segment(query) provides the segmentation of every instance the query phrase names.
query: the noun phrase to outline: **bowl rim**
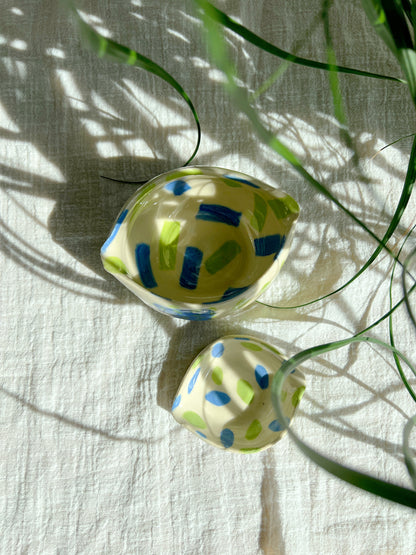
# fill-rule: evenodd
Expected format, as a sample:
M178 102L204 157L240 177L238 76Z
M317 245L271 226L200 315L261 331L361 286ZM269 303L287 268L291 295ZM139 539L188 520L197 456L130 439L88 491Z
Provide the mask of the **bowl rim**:
M119 220L122 214L131 210L136 204L136 197L148 186L153 182L170 174L190 170L216 170L233 173L246 177L258 184L258 187L272 194L277 191L284 194L283 196L277 196L274 198L282 198L289 196L296 204L298 208L298 215L293 220L288 234L289 239L281 250L278 255L258 278L241 292L228 299L198 302L185 301L163 296L150 290L134 279L130 272L126 275L112 274L125 284L125 279L134 283L134 288L144 292L144 296L148 296L173 304L172 308L179 311L183 310L190 311L197 313L206 313L210 308L220 307L225 309L235 305L242 300L243 296L247 297L246 302L241 308L244 309L254 302L262 293L262 287L259 288L258 294L253 295L252 290L258 288L260 283L273 280L279 272L279 259L282 252L289 249L295 226L297 222L301 208L296 200L282 189L277 189L257 178L243 172L218 166L200 165L194 165L190 166L184 166L161 173L151 178L139 186L124 204L120 210L110 230L108 238L112 235L116 228ZM101 248L100 253L103 263L106 257L104 248L108 239L107 239ZM162 305L161 310L168 308ZM151 192L151 188L144 196ZM270 273L270 280L266 279Z

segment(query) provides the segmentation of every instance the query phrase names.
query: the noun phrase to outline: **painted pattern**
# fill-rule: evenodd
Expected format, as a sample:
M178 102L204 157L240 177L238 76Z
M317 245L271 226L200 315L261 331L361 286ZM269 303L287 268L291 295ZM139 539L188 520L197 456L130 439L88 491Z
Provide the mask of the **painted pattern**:
M270 392L273 378L284 360L274 346L252 337L241 337L233 335L224 337L207 346L190 366L179 388L172 406L172 414L178 422L207 442L222 449L244 453L254 453L270 446L283 437L284 431L272 407ZM283 407L287 424L292 420L305 390L305 378L297 368L287 379L284 386Z
M193 320L204 320L235 312L247 306L257 298L277 274L287 255L299 211L296 201L288 195L244 174L219 168L191 167L172 171L155 178L139 189L123 209L101 251L104 268L112 274L149 306L171 316Z

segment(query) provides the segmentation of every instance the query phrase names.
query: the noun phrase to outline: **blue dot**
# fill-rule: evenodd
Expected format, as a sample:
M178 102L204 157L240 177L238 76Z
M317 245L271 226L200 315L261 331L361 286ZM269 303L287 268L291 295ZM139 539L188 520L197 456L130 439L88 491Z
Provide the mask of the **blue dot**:
M272 431L277 432L282 431L282 426L278 420L274 420L269 424L268 428ZM290 422L290 418L286 417L285 416L286 423L288 426Z
M172 411L176 409L179 405L181 401L181 395L178 395L175 399L172 405Z
M229 403L231 399L230 398L226 393L219 391L212 391L207 394L206 393L205 399L209 402L217 406L221 406L225 405Z
M176 180L169 183L165 186L165 189L172 192L175 196L179 196L181 195L191 188L187 182L182 180Z
M221 343L216 343L213 347L211 353L213 357L217 358L221 357L224 351L224 345Z
M273 420L269 425L268 427L271 431L276 432L278 432L282 430L282 428L280 422L277 420Z
M261 389L267 389L269 384L269 376L267 370L261 365L257 365L255 369L255 374L256 380Z
M206 438L207 436L201 432L197 430L196 429L196 433L201 436L201 437Z
M192 391L194 387L200 372L200 368L198 368L195 372L188 385L188 393L189 395Z
M234 433L229 429L223 429L221 433L220 438L222 445L226 448L228 448L232 446L234 442Z

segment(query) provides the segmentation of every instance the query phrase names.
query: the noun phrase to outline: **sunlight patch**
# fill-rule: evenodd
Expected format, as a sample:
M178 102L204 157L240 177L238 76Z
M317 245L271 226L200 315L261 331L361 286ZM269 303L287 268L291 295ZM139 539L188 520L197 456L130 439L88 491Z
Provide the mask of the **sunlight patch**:
M7 130L7 131L15 133L19 133L20 129L17 125L10 117L5 109L1 103L0 104L0 127Z
M121 120L122 119L119 113L100 95L94 91L91 92L91 98L95 107L104 112L107 112L107 117L113 117Z
M27 44L24 40L18 39L14 39L10 44L11 47L17 50L23 51L27 50Z
M50 56L61 59L65 59L67 57L66 56L63 50L59 48L47 48L46 51L45 51L48 56Z
M88 111L88 108L85 104L85 102L81 92L77 85L71 72L67 70L59 69L55 71L61 86L68 99L68 101L71 107L79 111Z
M181 115L177 111L170 108L164 103L156 99L154 95L148 93L139 87L138 87L136 83L129 79L123 79L123 82L128 90L122 90L130 100L133 100L139 104L141 113L148 113L153 120L159 121L159 118L163 115L164 121L168 122L173 120L176 123L187 124L188 120Z
M105 136L106 134L104 127L99 123L93 120L82 118L81 121L85 128L86 128L88 133L92 136L98 137L99 136Z
M109 141L101 141L97 142L96 147L98 154L103 158L121 157L122 153L119 149L113 142Z
M128 151L133 155L142 157L144 156L148 157L153 158L155 154L148 145L144 139L140 138L124 140L123 144Z
M167 31L169 34L174 36L180 39L189 44L190 42L190 40L184 35L175 30L171 29L167 29Z
M62 183L66 182L65 178L58 167L50 161L30 142L17 140L13 141L6 139L0 138L0 151L2 155L0 159L1 163L11 168L25 172L25 174L31 174L49 179L51 181Z

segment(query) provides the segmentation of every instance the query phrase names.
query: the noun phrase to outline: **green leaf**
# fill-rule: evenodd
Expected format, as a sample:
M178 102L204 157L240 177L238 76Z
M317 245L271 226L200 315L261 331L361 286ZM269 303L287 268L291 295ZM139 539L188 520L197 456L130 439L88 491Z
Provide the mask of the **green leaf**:
M416 394L413 390L408 381L405 375L398 356L394 351L393 353L394 359L400 376L406 388L415 402L416 400ZM389 290L389 297L390 311L393 307L392 296L392 291L395 271L397 263L397 258L394 262L392 270L391 275ZM391 313L389 317L389 331L390 343L392 347L395 347L393 328L393 313ZM416 226L416 224L406 236L400 248L398 253L398 257L399 257L407 241L411 235Z
M409 296L416 288L415 278L416 274L416 248L407 258L403 267L402 276L402 285L404 293L404 298L408 313L413 324L416 329L416 315L414 312L410 303ZM410 277L412 278L413 284L411 287L409 287L406 280Z
M231 18L225 13L220 10L207 1L194 0L208 17L239 35L252 44L269 53L280 58L294 63L313 68L330 71L335 71L380 79L384 79L402 82L404 81L397 78L341 66L332 66L328 64L300 57L285 51L268 42ZM214 44L213 47L218 46Z
M366 15L375 30L393 53L397 56L397 49L389 26L387 20L386 14L382 4L381 0L361 0Z
M416 372L409 360L395 348L388 344L367 336L359 335L351 338L317 346L301 352L283 363L273 380L271 388L271 396L273 405L282 428L287 429L290 436L306 456L330 473L353 485L371 493L409 507L416 508L416 491L405 488L357 471L334 461L316 451L299 438L286 422L280 399L286 377L301 364L311 358L356 342L366 342L385 347L396 353L411 369L416 376ZM406 438L411 433L408 428Z
M383 242L358 218L335 197L323 184L319 182L305 169L296 155L268 130L264 126L261 122L257 114L248 102L247 96L244 90L237 86L234 79L235 71L229 59L226 49L223 35L219 32L216 24L211 18L207 17L203 19L207 30L207 37L213 59L216 64L224 73L227 78L227 82L226 87L239 108L246 114L260 138L293 166L296 171L303 177L319 192L334 203L376 240L380 245ZM195 0L198 5L211 5L205 0ZM392 254L387 245L383 244L382 247Z
M403 438L403 450L405 458L405 462L410 476L413 482L414 487L416 488L416 466L412 458L412 457L409 445L409 440L412 428L416 426L416 415L409 419L404 429Z
M175 89L185 101L188 105L192 113L197 129L197 142L194 150L189 159L185 162L185 166L189 164L197 154L200 145L201 137L201 129L198 114L191 100L186 92L176 79L160 66L149 58L129 48L103 36L96 31L80 17L74 4L71 0L63 0L65 5L70 9L85 44L100 57L110 60L143 69L161 78Z
M414 136L407 172L401 195L394 214L386 231L378 246L366 262L354 276L352 276L349 280L333 291L325 295L311 301L299 305L286 307L279 306L274 308L284 309L289 310L308 306L340 292L356 280L375 260L385 247L387 243L392 236L398 225L401 219L410 199L416 179L416 137ZM257 301L260 304L271 307L271 305ZM392 257L396 259L397 257Z

